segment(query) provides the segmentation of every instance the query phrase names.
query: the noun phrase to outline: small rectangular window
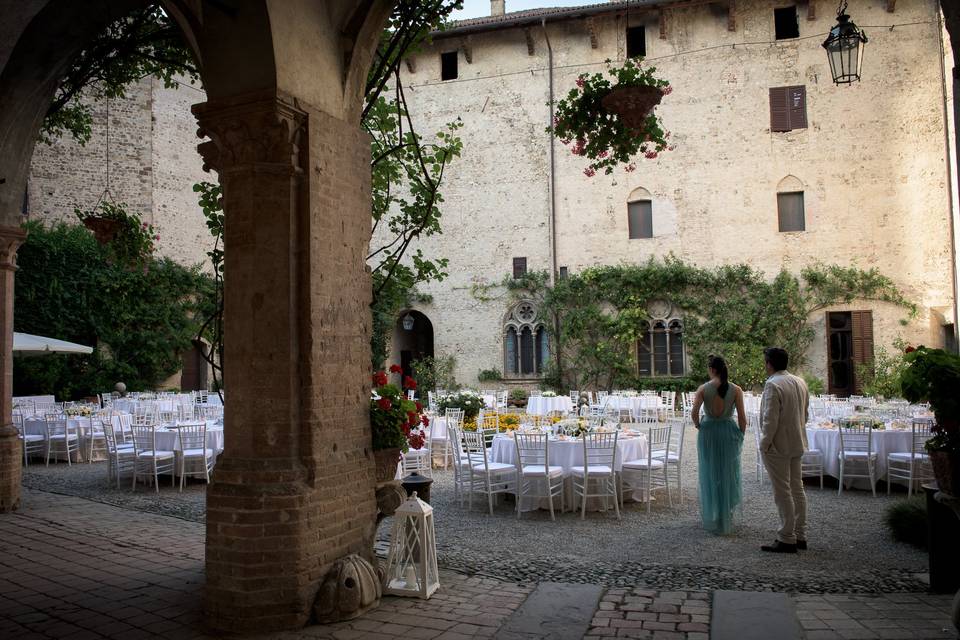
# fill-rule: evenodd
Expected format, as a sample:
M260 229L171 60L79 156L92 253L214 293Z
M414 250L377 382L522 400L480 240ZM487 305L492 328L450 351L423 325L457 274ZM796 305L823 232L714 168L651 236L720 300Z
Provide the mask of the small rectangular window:
M626 32L627 52L627 57L631 58L638 57L642 57L646 56L645 34L645 26L629 27Z
M777 193L778 207L779 232L805 231L804 192Z
M456 79L458 78L458 55L457 51L441 52L441 79L444 81Z
M796 5L787 7L779 8L774 9L775 29L775 37L777 40L799 38L799 24Z
M806 101L805 86L774 87L769 89L770 110L771 118L771 132L783 132L798 129L807 128Z
M567 278L568 276L568 267L564 266L560 266L562 267L559 267L559 279L563 280Z
M513 278L516 279L523 277L527 272L527 261L526 257L513 257Z
M628 203L628 213L629 239L644 239L653 237L652 218L652 205L651 201L646 200Z

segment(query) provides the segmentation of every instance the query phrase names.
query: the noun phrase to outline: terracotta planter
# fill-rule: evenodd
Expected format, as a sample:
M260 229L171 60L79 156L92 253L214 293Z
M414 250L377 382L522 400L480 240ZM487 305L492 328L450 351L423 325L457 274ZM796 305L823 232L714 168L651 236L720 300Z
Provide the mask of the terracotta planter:
M643 129L646 119L652 111L661 101L664 94L660 88L648 86L614 87L611 92L602 98L601 103L604 109L619 116L621 120L628 128L639 131Z
M941 491L952 496L956 496L960 495L960 454L941 451L935 451L929 453L934 474Z
M94 232L96 240L102 245L106 245L114 239L121 229L122 222L118 220L91 216L84 218L83 222L86 227Z
M387 482L394 479L396 475L397 465L400 459L401 451L399 448L386 449L374 451L374 456L376 468L376 483L382 483Z

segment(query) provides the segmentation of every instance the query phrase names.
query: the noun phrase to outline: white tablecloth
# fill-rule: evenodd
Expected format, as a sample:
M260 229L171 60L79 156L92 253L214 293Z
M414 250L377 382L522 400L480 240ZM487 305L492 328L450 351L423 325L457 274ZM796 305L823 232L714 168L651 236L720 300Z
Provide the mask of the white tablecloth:
M567 440L551 440L549 446L550 466L562 466L565 480L565 500L567 508L571 508L573 504L572 484L569 479L571 467L583 465L583 445L581 439L571 439ZM615 470L620 472L623 462L647 458L647 436L643 434L627 438L621 434L617 442L617 453L615 461ZM517 465L517 451L514 439L505 435L497 435L492 443L489 455L489 461ZM548 501L525 498L520 510L527 511L550 507ZM587 509L596 510L602 506L602 500L591 500L587 504ZM634 498L638 500L642 498L638 491ZM559 510L559 504L555 501L554 508ZM630 490L628 484L624 490Z
M565 413L569 413L572 409L572 402L569 396L558 396L552 397L536 396L532 396L528 399L527 408L527 413L533 415L545 415L554 411L559 411Z
M872 437L872 448L877 454L876 479L880 480L886 478L887 466L887 455L891 453L912 451L912 431L888 430L874 430ZM820 451L823 457L824 473L833 477L839 478L840 435L838 430L813 427L807 427L807 434L809 447ZM869 480L856 479L851 483L854 487L869 489Z
M446 440L447 438L446 418L438 416L430 419L429 434L429 440Z
M178 431L175 427L157 428L156 440L158 450L175 451L181 451L181 445ZM213 449L217 455L223 451L224 441L223 427L214 425L211 421L207 426L206 435L207 447Z
M484 394L480 397L482 397L484 404L485 408L492 409L496 408L496 395L492 394Z
M642 409L658 409L661 405L660 397L651 395L645 396L622 396L610 395L600 404L612 409L618 410L629 410L631 414L635 418L639 418Z

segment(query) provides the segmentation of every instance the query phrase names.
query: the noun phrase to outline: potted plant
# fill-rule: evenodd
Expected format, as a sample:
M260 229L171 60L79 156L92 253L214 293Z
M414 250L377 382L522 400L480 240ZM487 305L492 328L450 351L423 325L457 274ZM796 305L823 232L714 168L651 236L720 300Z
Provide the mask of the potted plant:
M516 407L522 407L526 405L528 398L528 392L524 389L517 388L510 391L508 397L508 405Z
M482 398L476 392L464 390L447 396L439 400L438 407L441 412L445 412L449 408L457 408L464 410L464 420L472 420L477 416L484 403Z
M115 258L122 263L135 263L151 255L155 249L154 242L159 239L153 226L143 221L139 214L128 211L125 204L102 200L92 209L83 210L78 207L74 209L75 214L87 228L91 229L100 244L109 247Z
M403 377L402 389L396 385L389 384L386 372L378 371L373 376L374 391L370 403L370 416L373 440L372 444L376 465L376 483L386 482L393 478L401 453L407 451L412 440L421 447L423 435L420 431L420 425L429 426L429 420L423 413L423 408L420 403L406 398L404 390L416 389L416 382L408 376ZM395 365L390 368L391 373L401 373L401 368Z
M547 128L565 144L572 145L572 154L588 157L592 161L583 172L590 178L602 169L609 175L618 164L624 164L628 172L636 169L631 159L640 154L649 159L655 158L664 151L674 149L668 144L669 132L664 130L661 120L653 113L653 109L672 89L667 81L656 77L654 67L642 68L639 59L627 59L622 67L610 67L607 72L614 82L600 73L578 75L575 87L557 103L553 126Z
M940 490L952 496L960 495L960 390L960 356L938 349L920 348L907 347L905 357L907 365L901 375L901 388L904 398L911 402L929 402L935 416L933 436L925 443Z

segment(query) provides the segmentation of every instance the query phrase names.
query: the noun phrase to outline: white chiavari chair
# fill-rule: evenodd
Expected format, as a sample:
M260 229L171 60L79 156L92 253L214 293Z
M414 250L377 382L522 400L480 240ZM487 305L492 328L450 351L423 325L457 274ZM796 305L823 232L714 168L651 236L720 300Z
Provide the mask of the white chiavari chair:
M46 434L27 434L24 427L23 414L17 411L12 414L14 427L17 429L18 437L21 441L23 446L24 465L28 467L30 454L42 454L47 448Z
M528 434L518 432L514 436L517 455L516 461L517 485L516 505L517 518L520 518L523 498L549 499L550 520L555 520L554 505L554 498L559 496L561 513L564 509L564 488L563 467L550 465L549 446L549 437L546 433Z
M652 427L647 430L648 440L647 458L623 462L621 476L620 499L623 500L623 484L626 479L631 478L630 486L641 487L646 499L646 511L650 513L654 489L665 488L667 493L668 502L672 507L672 502L667 471L667 466L664 460L668 456L671 433L671 425L661 427ZM638 484L633 481L634 477L639 477Z
M870 425L863 424L848 420L841 420L839 428L840 451L838 455L840 464L838 488L838 494L843 492L845 479L856 478L864 478L870 481L872 493L875 498L876 468L878 457L877 452L873 450L873 430Z
M583 433L582 440L584 465L570 468L574 499L580 498L581 519L584 519L588 498L594 497L603 499L604 511L607 507L607 499L612 498L617 519L621 518L616 478L617 432ZM595 487L592 493L589 485L592 481Z
M911 496L915 485L934 478L930 458L925 449L925 443L932 435L931 430L934 423L931 419L916 419L912 420L911 451L907 452L893 452L887 455L887 492L889 496L893 479L906 480L908 488L908 496Z
M159 475L169 473L171 477L171 487L176 485L176 454L174 450L158 450L156 444L156 425L133 425L135 459L132 488L135 492L138 476L152 478L157 495L159 493Z
M47 445L46 458L46 463L48 467L51 454L59 455L62 451L67 457L68 466L72 464L71 459L74 453L79 456L80 448L79 444L80 440L76 425L71 425L68 417L62 414L45 414L44 419Z
M118 437L118 433L114 426L114 420L112 416L101 419L101 425L106 443L108 466L108 476L112 485L114 482L119 489L122 476L133 473L136 457L134 446L125 442Z
M206 423L201 421L181 423L177 428L180 447L177 457L179 465L180 486L178 491L183 492L185 477L190 476L203 477L208 485L210 481L210 474L213 470L216 458L216 452L208 444L207 438Z
M499 494L514 492L515 466L510 464L493 462L489 460L484 431L479 431L472 432L463 432L464 441L470 463L467 468L468 474L468 509L472 510L473 494L478 493L487 496L489 515L493 516L493 509L494 497Z

